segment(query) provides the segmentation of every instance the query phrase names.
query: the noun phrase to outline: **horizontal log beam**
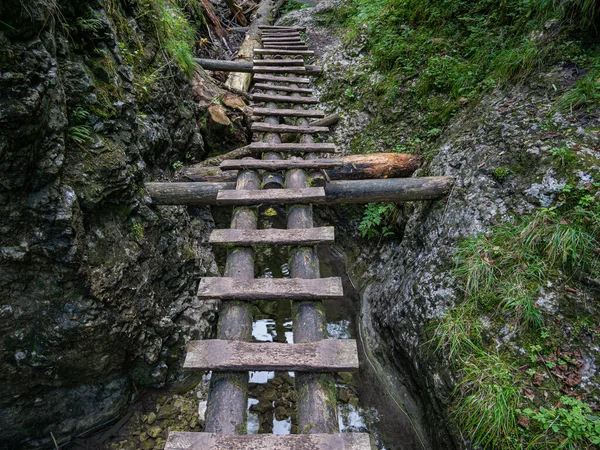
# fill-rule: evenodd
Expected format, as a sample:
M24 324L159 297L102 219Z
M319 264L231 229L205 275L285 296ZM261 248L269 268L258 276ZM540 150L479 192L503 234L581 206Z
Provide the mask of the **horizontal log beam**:
M297 246L314 245L333 244L335 235L334 227L314 227L303 229L274 229L274 228L255 230L229 229L216 229L212 231L209 239L209 243L239 246L260 245L293 245Z
M269 108L255 107L246 109L250 114L256 116L292 117L317 118L325 118L325 111L319 110L310 110ZM255 87L259 87L259 84L256 84Z
M251 96L253 101L258 102L272 102L279 103L302 104L314 104L319 103L318 98L314 97L296 97L285 95L263 94L254 94Z
M320 127L298 126L294 125L280 124L276 125L263 122L254 122L251 126L251 131L254 132L286 133L312 134L325 133L329 132L329 127Z
M267 49L255 49L254 52L258 55L291 55L310 56L314 56L314 51L308 50L289 50Z
M255 83L253 88L264 90L273 90L283 92L288 92L306 94L311 95L313 92L313 90L309 88L303 88L291 86L284 86L267 83Z
M306 84L310 84L310 79L302 77L296 77L276 75L262 74L255 74L253 77L255 81L270 81L284 83Z
M421 178L401 178L377 180L363 180L331 181L324 186L325 192L325 198L314 203L325 204L343 204L379 202L396 202L430 200L442 198L448 194L453 184L453 179L449 177L423 177ZM218 191L235 189L236 184L232 182L176 182L172 183L150 182L145 184L146 189L155 204L162 205L216 205Z
M265 25L259 25L258 28L262 30L291 30L302 31L302 32L306 31L306 27L296 26L285 26Z
M280 189L267 189L251 191L247 190L233 190L235 191L226 190L220 191L217 196L217 204L222 205L253 205L300 204L309 204L325 198L325 194L322 187L309 188L292 190Z
M240 61L231 61L195 58L193 60L206 70L251 73L255 72L255 67L252 62ZM307 74L314 74L321 73L322 70L320 66L306 65L305 68Z
M256 59L252 61L255 66L259 65L272 66L304 66L304 59Z

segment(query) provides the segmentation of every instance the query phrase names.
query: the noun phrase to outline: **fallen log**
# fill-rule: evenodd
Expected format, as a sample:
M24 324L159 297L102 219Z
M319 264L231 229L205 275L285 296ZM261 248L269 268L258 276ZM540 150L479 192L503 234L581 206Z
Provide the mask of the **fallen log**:
M329 126L337 124L341 118L340 114L335 114L329 115L321 119L320 119L310 122L309 126Z
M449 177L423 177L421 178L401 178L377 180L355 180L331 181L325 185L325 198L313 202L317 204L342 204L359 203L416 201L439 199L448 194L453 184L453 179ZM224 190L233 190L237 185L233 182L210 183L204 182L176 182L172 183L154 182L147 182L145 187L153 202L158 205L217 205L217 191Z
M325 171L331 180L338 180L400 178L410 177L420 165L420 158L416 155L389 153L343 156L343 167L328 169ZM212 166L207 166L203 163L187 167L181 171L180 180L215 182L235 181L237 174L236 170L221 171L218 166L222 161L236 159L255 154L246 147L231 152L211 159Z
M250 74L254 72L255 67L252 62L240 61L231 61L207 59L195 58L193 60L206 70L231 72L248 73ZM305 65L305 73L310 74L314 74L321 73L322 69L320 66L310 65ZM244 89L228 84L229 86L242 91L247 91L247 88Z
M242 10L237 4L234 0L224 0L227 5L230 11L233 15L233 20L238 22L240 25L244 26L244 27L248 25L248 22Z
M281 0L263 0L255 14L255 18L250 25L236 57L237 62L246 62L250 64L254 54L254 49L261 47L259 26L265 25L269 23L272 16L277 15L278 11L284 2ZM242 70L234 69L229 75L226 82L226 86L240 91L247 92L251 83L252 77L251 70ZM227 70L225 69L210 69L213 70Z

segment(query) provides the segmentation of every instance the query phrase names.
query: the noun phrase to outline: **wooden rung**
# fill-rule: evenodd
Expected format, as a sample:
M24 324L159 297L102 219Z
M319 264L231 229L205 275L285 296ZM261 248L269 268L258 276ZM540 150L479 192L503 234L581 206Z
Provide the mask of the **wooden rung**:
M170 432L164 450L300 450L371 450L370 436L366 433L305 434L289 435L258 434L254 435L227 435L211 433L193 432Z
M290 67L282 66L261 66L253 65L252 69L253 73L306 73L306 67L300 67L288 66Z
M303 88L287 86L282 86L273 84L261 83L256 83L254 86L255 88L263 90L275 90L283 92L301 93L308 94L312 94L314 90L307 88Z
M280 30L278 29L285 30L292 30L305 31L307 27L295 26L286 26L280 25L282 26L270 25L259 25L258 28L262 30Z
M219 166L221 170L262 170L275 171L297 169L329 169L337 167L342 167L345 162L341 159L337 159L319 158L308 160L301 159L287 160L223 160Z
M287 50L267 49L261 48L263 49L255 49L254 52L255 54L272 55L291 55L310 56L314 56L314 51L306 50Z
M253 65L257 65L286 66L304 66L304 59L255 59L253 61Z
M253 343L241 341L211 339L190 342L184 365L184 369L235 371L290 371L313 372L350 372L358 370L358 357L356 341L352 339L329 339L313 342L292 344L268 342L260 343Z
M277 38L263 38L262 41L264 43L300 43L305 44L307 43L300 38L288 37L279 37Z
M267 49L272 49L293 50L308 50L308 46L300 44L295 44L291 45L289 44L283 45L267 44L263 44L263 47Z
M258 245L262 244L275 245L307 245L330 244L334 244L334 227L314 227L316 228L294 229L268 229L254 230L232 229L218 229L212 231L209 239L209 243L214 244L232 244L236 246Z
M310 84L310 78L294 77L290 77L273 75L263 74L255 74L252 78L256 81L267 81L280 82L300 84Z
M201 299L246 300L314 300L325 299L338 300L343 298L343 291L340 277L310 279L290 278L262 278L252 279L221 277L205 277L200 280L197 296Z
M319 102L316 97L295 97L283 95L265 94L252 94L252 100L256 102L269 102L282 103L305 104L315 104Z
M320 110L292 109L264 108L257 107L249 108L249 112L254 115L261 116L289 117L317 118L322 118L326 115L325 111ZM274 87L279 88L279 85ZM259 85L256 83L255 87Z
M279 144L271 143L253 142L247 147L250 151L255 152L309 152L332 153L336 152L336 145L329 143L283 143Z
M315 127L307 126L298 126L283 124L278 124L278 125L261 122L254 122L251 126L251 132L290 133L309 134L326 133L330 131L328 127L313 126Z
M308 204L325 198L325 192L323 187L312 187L314 188L292 189L247 190L218 190L216 201L218 205L254 205L261 204L265 205L284 204Z
M297 32L285 32L269 33L265 33L263 32L260 38L262 40L266 39L279 38L297 38L299 39L303 37Z

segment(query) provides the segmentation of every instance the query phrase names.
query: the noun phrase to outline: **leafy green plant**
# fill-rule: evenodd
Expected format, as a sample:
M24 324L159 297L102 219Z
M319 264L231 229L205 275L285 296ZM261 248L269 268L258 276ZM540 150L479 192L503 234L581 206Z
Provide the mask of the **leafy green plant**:
M499 182L501 182L505 180L512 172L510 169L503 167L499 167L495 169L492 172L493 177Z
M91 137L92 131L91 127L84 125L76 125L69 128L68 134L71 139L78 144L83 144L88 141Z
M395 204L383 203L369 203L365 209L363 216L358 228L362 236L371 239L378 236L383 237L393 235L393 225L399 213L399 209Z
M91 32L97 32L101 30L105 25L101 15L91 12L90 12L87 17L82 17L77 20L77 25L82 31Z
M556 148L551 148L550 152L552 156L556 161L560 163L560 166L564 168L567 164L573 160L575 156L571 150L566 146Z
M536 443L541 444L552 445L553 448L576 450L576 449L597 448L600 444L600 416L593 414L589 405L573 397L562 396L559 403L552 408L546 408L542 406L537 411L530 408L525 409L521 412L536 422L542 430L542 434L536 437Z
M184 166L183 162L179 161L177 161L173 163L172 166L173 169L176 170L177 170Z
M131 232L137 239L142 240L144 237L144 226L141 222L135 222L131 224L130 229Z

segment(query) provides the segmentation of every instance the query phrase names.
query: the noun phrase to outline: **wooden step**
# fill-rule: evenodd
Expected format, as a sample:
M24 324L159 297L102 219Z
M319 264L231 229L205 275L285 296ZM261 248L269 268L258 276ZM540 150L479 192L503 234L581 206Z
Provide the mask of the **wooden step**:
M218 229L212 231L209 239L209 243L214 244L232 244L236 246L242 246L266 244L271 245L307 245L330 244L334 244L334 227L314 227L316 228L296 229L268 229L254 230L232 229Z
M296 26L285 26L265 25L259 25L258 28L262 30L287 30L306 31L306 27Z
M297 32L293 32L287 31L286 32L268 33L262 33L260 38L261 40L265 39L280 38L302 38L301 34Z
M263 44L263 47L267 49L272 49L293 50L308 50L308 46L307 45L299 44L288 44L284 45L274 44Z
M343 298L343 292L341 279L337 277L312 279L288 278L266 278L252 279L221 277L205 277L200 279L197 295L199 299L242 300L248 301L253 300L321 300L325 299L338 300ZM276 189L277 192L285 189Z
M244 190L218 190L216 201L218 205L254 205L261 204L265 205L284 204L308 204L325 198L325 192L323 187L313 187L315 188L294 189Z
M190 342L184 364L184 369L233 371L290 371L313 372L352 372L358 370L358 357L356 341L352 339L327 339L315 342L293 344L268 342L256 343L237 341L211 339Z
M252 70L253 73L289 73L293 74L298 73L306 73L306 67L300 67L288 66L290 67L282 66L267 66L253 65Z
M316 97L296 97L284 95L266 94L252 94L252 100L256 102L267 102L282 103L305 104L315 104L319 102Z
M261 83L256 83L254 86L255 88L263 90L275 90L283 92L301 93L308 94L312 94L314 90L307 88L303 88L287 86L281 86L273 84Z
M219 166L221 170L262 170L275 171L297 169L329 169L337 167L342 167L344 163L343 159L316 158L318 159L305 160L301 159L287 160L223 160Z
M252 61L254 66L258 65L281 66L304 66L304 59L256 59Z
M255 74L252 78L256 81L266 81L281 82L299 84L310 84L310 78L294 77L290 77L273 75L263 74Z
M253 142L247 147L250 151L259 153L262 152L281 152L285 153L292 152L306 152L333 153L337 152L336 145L329 143L283 143L279 144L258 142Z
M254 122L251 126L251 132L289 133L310 134L325 133L330 132L328 127L313 126L315 127L307 126L297 126L284 124L280 124L276 125L263 122Z
M366 433L305 434L287 435L262 434L248 435L227 435L211 433L193 432L170 432L164 450L371 450L370 436Z
M265 43L300 43L305 44L307 43L301 39L303 38L297 37L299 38L289 37L279 37L275 38L262 38L262 42Z
M306 50L287 50L267 49L261 48L263 49L254 49L254 53L258 55L291 55L310 56L314 56L314 51Z
M322 118L326 115L325 111L320 110L292 109L264 108L257 107L253 107L248 110L251 114L259 116L291 117L316 118ZM255 87L259 85L256 83Z

